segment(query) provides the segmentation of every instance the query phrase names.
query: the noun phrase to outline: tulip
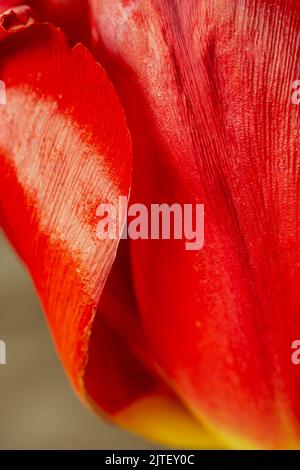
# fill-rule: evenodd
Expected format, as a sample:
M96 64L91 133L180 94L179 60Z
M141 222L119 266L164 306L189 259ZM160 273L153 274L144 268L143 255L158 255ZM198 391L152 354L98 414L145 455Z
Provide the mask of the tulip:
M300 448L300 369L292 362L293 345L300 333L299 156L295 135L299 126L299 108L293 103L294 83L299 80L300 6L296 0L189 0L89 0L81 1L27 1L32 9L25 22L22 2L11 2L13 9L3 14L0 32L1 79L6 83L7 104L0 107L1 121L0 222L5 233L29 269L47 317L62 362L77 393L95 411L123 427L170 446L208 448L214 447L269 449ZM184 250L184 240L98 240L96 210L100 203L115 203L120 196L130 196L130 203L205 204L205 246L199 251ZM69 41L59 29L44 21L50 21L64 30Z

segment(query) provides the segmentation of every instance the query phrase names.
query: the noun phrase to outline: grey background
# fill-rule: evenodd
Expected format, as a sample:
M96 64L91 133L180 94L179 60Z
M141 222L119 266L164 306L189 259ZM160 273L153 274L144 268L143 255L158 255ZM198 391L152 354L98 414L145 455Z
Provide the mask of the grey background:
M7 349L7 365L0 365L0 449L152 449L154 445L104 423L83 406L70 387L54 350L39 303L30 280L25 270L0 232L0 339L5 341Z

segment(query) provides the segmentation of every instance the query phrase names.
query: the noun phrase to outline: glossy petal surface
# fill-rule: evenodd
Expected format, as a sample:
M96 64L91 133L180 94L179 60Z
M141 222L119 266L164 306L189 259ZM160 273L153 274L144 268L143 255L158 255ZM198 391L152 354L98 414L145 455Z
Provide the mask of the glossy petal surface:
M119 240L99 240L96 235L98 220L96 214L97 208L102 202L116 204L119 196L128 194L131 176L131 143L123 112L115 92L105 73L81 45L71 50L63 34L53 27L45 25L32 25L9 36L0 43L1 69L1 79L6 83L6 105L1 106L0 152L1 156L1 195L0 218L2 227L29 269L40 297L62 360L77 390L84 394L83 375L87 359L91 330L101 293L115 256Z
M220 438L234 447L300 447L300 372L291 362L291 345L300 330L299 175L299 152L296 137L299 126L299 109L291 104L292 84L299 76L299 2L292 0L257 1L213 0L170 1L146 0L93 0L92 4L99 34L96 46L118 90L127 113L135 151L132 199L138 202L205 203L205 246L201 251L187 252L180 241L151 241L131 242L133 273L139 308L146 334L155 352L156 360L181 397L199 419L204 419Z

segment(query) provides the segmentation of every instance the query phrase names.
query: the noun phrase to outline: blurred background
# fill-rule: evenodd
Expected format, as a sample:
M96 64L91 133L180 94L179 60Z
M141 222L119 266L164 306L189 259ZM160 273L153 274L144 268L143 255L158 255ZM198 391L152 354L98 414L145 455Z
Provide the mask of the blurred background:
M153 445L102 422L83 406L73 392L59 362L52 344L39 303L30 280L25 270L0 232L0 340L5 341L7 350L7 364L0 367L0 449L152 449Z

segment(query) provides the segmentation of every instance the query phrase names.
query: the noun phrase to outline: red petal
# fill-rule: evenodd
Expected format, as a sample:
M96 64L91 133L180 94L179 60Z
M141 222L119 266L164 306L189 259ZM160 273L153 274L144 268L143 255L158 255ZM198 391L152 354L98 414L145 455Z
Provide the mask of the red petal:
M13 9L10 9L4 12L0 17L0 40L2 40L11 33L13 33L18 29L22 29L27 26L35 22L34 14L30 7L25 5L20 6Z
M0 14L1 14L7 10L15 7L22 4L26 4L20 0L2 0L0 6ZM28 4L28 2L26 2L27 6Z
M150 439L172 446L188 448L202 447L207 448L215 447L215 441L190 414L160 376L159 371L153 362L153 358L139 318L134 293L132 289L128 246L128 242L122 241L119 247L117 258L113 266L103 292L94 324L89 345L89 356L85 371L84 380L86 391L93 407L99 408L111 417L119 424Z
M6 83L7 104L0 107L1 124L0 135L1 163L0 180L0 221L6 233L29 268L49 321L60 355L75 386L80 393L84 393L83 375L87 358L89 341L92 324L102 290L117 250L118 240L99 241L96 236L97 223L96 210L101 202L116 204L119 195L128 195L131 172L131 144L123 113L115 92L103 70L81 45L71 50L61 32L47 25L34 25L8 37L0 43L1 67L1 79Z
M172 445L199 446L201 442L206 447L212 446L212 441L158 376L139 327L129 278L127 258L120 253L101 299L101 294L116 253L118 240L98 241L96 237L97 221L95 216L98 205L104 201L116 205L117 196L128 194L131 170L131 145L123 114L117 98L104 72L81 46L70 51L62 34L50 26L36 25L12 35L0 44L0 52L2 60L1 78L7 84L7 105L0 108L0 116L3 124L0 131L1 164L0 179L0 221L6 233L29 268L42 302L62 360L76 389L86 401L121 425Z
M89 46L91 39L90 16L89 0L29 0L27 3L35 10L41 20L50 22L62 28L67 35L72 44L77 42L81 42L88 46Z
M295 0L254 1L218 0L160 2L156 0L93 0L92 4L98 24L99 38L107 53L105 58L127 111L135 148L133 199L139 202L204 203L206 210L206 245L201 252L185 252L183 243L161 241L132 242L135 288L146 331L156 352L157 361L171 381L176 384L178 394L193 408L195 415L206 419L219 435L234 447L298 447L300 442L300 372L291 362L291 345L300 330L299 154L295 137L299 123L299 108L293 107L291 101L291 85L299 76L298 60L300 43L299 30L300 6Z
M44 22L46 21L62 28L69 38L71 44L75 44L77 42L81 42L88 46L90 45L92 33L90 22L90 9L88 0L10 0L6 0L0 4L0 13L19 5L25 4L30 6L35 12L39 20Z

